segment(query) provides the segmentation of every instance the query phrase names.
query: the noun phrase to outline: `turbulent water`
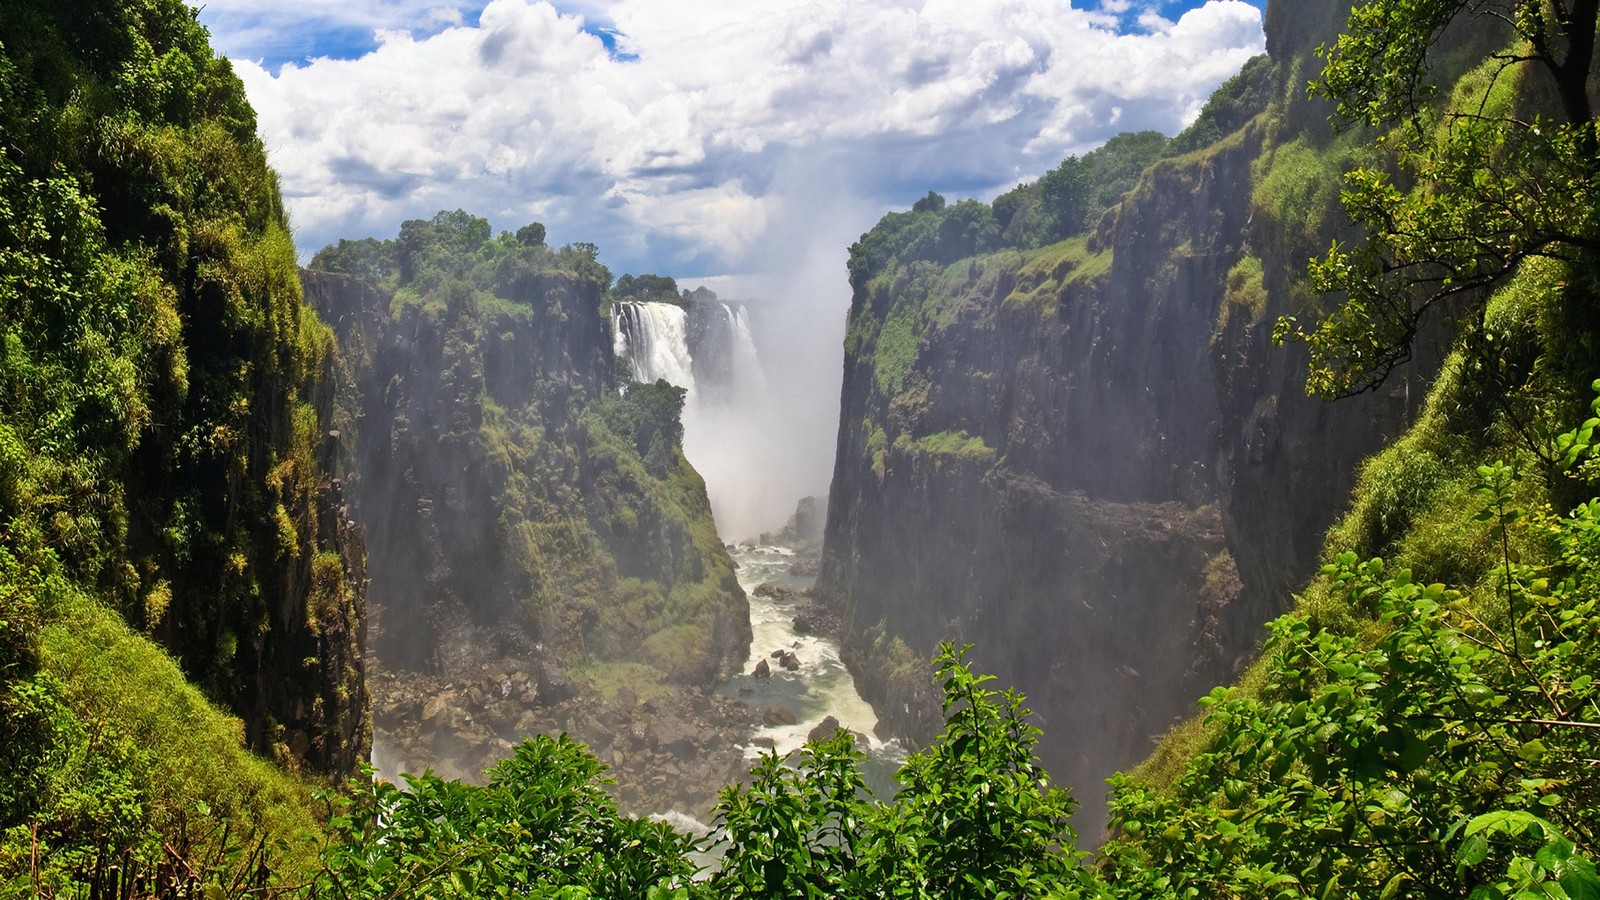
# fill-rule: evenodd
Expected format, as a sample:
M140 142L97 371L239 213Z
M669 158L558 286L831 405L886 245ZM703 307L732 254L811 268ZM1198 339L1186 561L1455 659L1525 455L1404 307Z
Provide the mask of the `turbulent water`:
M814 579L793 575L788 571L795 558L787 548L745 545L731 553L739 566L739 580L749 596L753 637L750 652L741 673L727 680L720 690L742 699L756 712L779 706L795 713L796 724L764 726L755 733L745 751L752 759L768 748L783 754L799 748L813 729L831 714L843 727L866 737L862 748L868 755L866 770L869 786L881 797L892 791L892 775L906 755L897 741L880 741L874 734L877 718L871 706L861 697L840 656L838 642L832 638L797 634L792 619L805 600L800 593L809 589ZM770 655L777 650L791 650L801 663L798 671L789 672ZM786 597L755 596L754 589L765 582L794 592ZM772 676L762 679L750 674L760 660L768 660Z

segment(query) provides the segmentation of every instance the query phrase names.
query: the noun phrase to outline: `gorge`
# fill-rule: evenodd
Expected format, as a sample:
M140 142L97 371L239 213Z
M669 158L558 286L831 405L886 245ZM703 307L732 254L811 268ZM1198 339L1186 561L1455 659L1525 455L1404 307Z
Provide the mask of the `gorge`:
M458 208L300 257L242 79L180 0L69 4L17 0L0 17L0 897L887 897L1595 896L1600 736L1600 375L1593 55L1600 10L1524 0L1499 24L1445 3L1428 19L1407 3L1273 0L1264 7L1265 46L1176 135L1128 131L986 201L927 195L882 219L850 247L843 357L774 361L799 341L796 308L609 270L595 243L550 244L540 222L507 231ZM828 496L798 473L796 370L843 368ZM529 2L499 0L485 27ZM618 66L636 45L609 31Z

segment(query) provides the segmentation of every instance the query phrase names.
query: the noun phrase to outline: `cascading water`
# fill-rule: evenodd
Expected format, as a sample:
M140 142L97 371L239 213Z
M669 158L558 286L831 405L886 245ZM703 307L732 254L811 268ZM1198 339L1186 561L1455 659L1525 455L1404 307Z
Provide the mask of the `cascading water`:
M759 361L756 348L749 325L748 311L743 305L721 304L733 336L732 359L732 381L741 390L765 396L767 392L766 378Z
M762 523L748 510L771 507L770 486L762 477L770 452L773 417L783 413L774 405L751 331L748 309L742 304L704 302L691 314L673 303L619 302L612 308L616 355L627 360L635 381L652 382L660 378L687 390L684 413L685 453L704 478L723 540L746 538ZM903 752L897 743L871 739L877 716L859 694L840 658L836 639L797 634L792 626L798 599L814 580L791 574L792 550L747 544L735 550L741 584L750 595L753 637L745 669L722 686L724 692L742 697L754 708L783 708L794 715L794 724L770 726L753 735L748 754L768 747L784 753L797 748L817 724L830 714L846 727L869 736L865 746L869 759L867 774L875 790L887 790ZM794 672L772 665L770 677L756 679L749 674L757 662L780 650L793 651L800 667ZM789 589L780 596L758 596L754 588L765 582Z
M688 318L685 309L674 304L657 302L618 302L613 308L614 352L628 360L635 381L650 383L663 379L687 390L689 399L696 396L695 381L688 340Z

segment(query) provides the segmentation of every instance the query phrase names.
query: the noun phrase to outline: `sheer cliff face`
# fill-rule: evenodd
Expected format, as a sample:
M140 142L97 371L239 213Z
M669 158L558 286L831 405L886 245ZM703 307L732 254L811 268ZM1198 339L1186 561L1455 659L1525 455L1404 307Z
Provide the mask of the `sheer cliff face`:
M1272 322L1305 301L1293 298L1307 258L1336 233L1340 144L1323 126L1302 134L1294 123L1326 117L1302 98L1307 48L1332 34L1272 33L1281 103L1212 148L1157 163L1092 234L1035 251L1004 250L944 266L917 262L874 273L855 267L839 442L819 591L846 614L851 663L892 730L925 739L937 718L926 700L924 660L942 638L974 642L977 662L1026 694L1044 732L1045 764L1084 800L1087 833L1100 822L1101 778L1144 757L1156 735L1194 711L1195 699L1236 673L1254 648L1260 625L1287 605L1288 593L1313 572L1322 533L1343 506L1358 462L1399 429L1406 413L1405 378L1388 393L1329 405L1303 396L1303 356L1270 344ZM1332 30L1348 8L1330 0L1307 13ZM1269 8L1269 28L1285 20L1283 3Z
M367 717L359 642L362 619L361 543L342 517L334 447L325 438L332 409L331 334L303 307L286 216L242 86L226 60L215 57L191 9L177 0L131 3L12 0L0 8L0 408L0 554L13 564L0 578L0 648L33 645L40 629L30 626L16 643L6 639L45 575L63 575L177 658L189 680L242 719L250 747L284 762L335 775L350 774L367 752ZM0 690L32 670L0 657Z
M359 476L353 494L370 549L376 651L385 668L451 674L490 657L536 663L547 677L567 667L599 662L644 663L669 682L703 684L742 660L748 638L748 613L730 561L716 537L702 482L683 459L672 433L681 400L673 393L658 410L642 388L620 399L606 320L599 312L602 283L562 274L524 276L495 286L496 298L452 293L442 301L408 291L401 299L354 278L310 271L303 273L308 297L338 334L348 380L343 399Z

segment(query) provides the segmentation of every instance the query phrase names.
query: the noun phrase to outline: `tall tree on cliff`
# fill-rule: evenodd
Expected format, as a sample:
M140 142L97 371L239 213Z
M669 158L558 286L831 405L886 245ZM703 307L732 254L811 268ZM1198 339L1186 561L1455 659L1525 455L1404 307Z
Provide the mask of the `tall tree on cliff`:
M1334 398L1376 389L1394 368L1408 359L1424 318L1437 307L1451 309L1472 333L1481 325L1488 288L1498 285L1530 260L1544 258L1569 266L1569 306L1593 295L1594 261L1600 254L1600 198L1594 97L1591 86L1600 0L1378 0L1356 7L1336 45L1320 49L1328 64L1311 91L1333 100L1344 123L1388 130L1378 138L1398 164L1398 176L1376 166L1350 172L1342 202L1367 237L1351 246L1337 244L1311 267L1313 286L1324 293L1344 296L1341 304L1308 331L1291 317L1280 321L1277 336L1307 339L1312 353L1308 391ZM1498 46L1480 71L1489 88L1471 104L1437 104L1438 83L1429 75L1463 47L1486 37ZM1468 79L1480 91L1484 81Z

